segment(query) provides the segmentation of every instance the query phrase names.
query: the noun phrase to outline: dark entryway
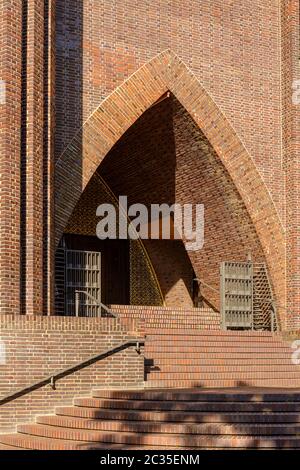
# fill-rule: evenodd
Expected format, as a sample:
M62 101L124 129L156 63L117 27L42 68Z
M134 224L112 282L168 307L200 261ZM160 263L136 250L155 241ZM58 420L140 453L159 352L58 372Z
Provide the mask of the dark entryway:
M56 260L56 277L55 281L56 287L55 292L56 314L61 315L65 315L66 303L66 253L70 250L76 250L84 252L91 252L100 253L101 265L101 302L106 305L113 304L130 304L130 265L129 244L129 240L100 240L96 237L69 234L65 234L57 251Z

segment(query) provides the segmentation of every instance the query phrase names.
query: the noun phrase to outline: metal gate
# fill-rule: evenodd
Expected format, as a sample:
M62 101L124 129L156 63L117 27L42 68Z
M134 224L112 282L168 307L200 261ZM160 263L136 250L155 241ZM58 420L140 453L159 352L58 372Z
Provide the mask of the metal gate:
M73 250L66 250L65 268L66 310L66 315L73 315L88 317L94 317L101 316L101 252Z
M265 263L253 263L253 317L254 329L259 330L269 330L273 331L277 330L276 309L276 303L272 291L271 283L270 282L267 268Z
M250 262L222 262L220 269L220 279L221 311L222 325L223 329L254 329L253 316L253 264Z

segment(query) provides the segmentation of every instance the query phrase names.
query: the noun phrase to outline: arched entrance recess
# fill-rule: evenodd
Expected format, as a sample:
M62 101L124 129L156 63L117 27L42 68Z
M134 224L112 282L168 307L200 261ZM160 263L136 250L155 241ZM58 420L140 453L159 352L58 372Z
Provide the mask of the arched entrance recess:
M170 50L166 50L141 67L106 98L88 119L58 160L56 166L55 216L56 242L58 242L78 200L95 171L108 152L130 126L167 91L171 91L192 117L211 144L233 181L248 211L261 243L268 266L277 302L281 305L278 311L281 328L284 328L286 295L285 280L285 238L283 228L270 195L254 162L225 116L199 81L180 59L177 55Z

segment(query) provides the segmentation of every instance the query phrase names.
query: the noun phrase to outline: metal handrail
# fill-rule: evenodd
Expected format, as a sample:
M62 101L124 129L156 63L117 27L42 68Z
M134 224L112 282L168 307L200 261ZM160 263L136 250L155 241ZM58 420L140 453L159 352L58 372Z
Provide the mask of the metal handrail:
M192 280L197 281L201 284L209 288L215 292L219 294L219 290L206 283L200 279L199 278L195 278Z
M113 355L130 347L135 345L137 353L140 354L140 346L144 344L144 339L137 338L129 340L103 352L77 363L70 367L56 372L45 378L28 386L18 390L0 399L0 406L12 401L31 392L41 388L49 384L53 390L57 389L55 385L56 381L62 378L72 374L101 360Z
M102 308L114 318L118 318L118 314L115 313L104 304L100 301L99 301L88 292L83 290L75 290L75 316L79 318L79 312L80 300L79 295L80 293L84 294L93 301L95 306L100 307ZM101 316L101 310L100 312L100 318Z
M192 280L197 281L204 286L207 287L215 292L217 292L217 294L220 294L220 291L214 287L209 284L208 284L197 277L196 277ZM226 293L228 293L227 291Z
M274 298L270 298L258 296L256 298L262 302L266 302L270 304L271 308L271 332L274 332L275 330L275 325L277 325L277 308L285 308L282 306L277 304L276 300Z
M287 308L283 305L278 304L276 300L273 298L266 297L256 296L256 298L262 301L269 302L278 308L286 309L284 308Z
M285 308L282 306L278 305L274 298L270 298L260 297L258 296L257 298L262 301L271 303L272 312L271 317L271 330L273 333L277 317L276 307L279 308ZM192 280L196 281L212 290L213 291L217 293L220 293L217 289L210 285L205 282L199 278L195 278ZM227 295L230 292L226 291Z

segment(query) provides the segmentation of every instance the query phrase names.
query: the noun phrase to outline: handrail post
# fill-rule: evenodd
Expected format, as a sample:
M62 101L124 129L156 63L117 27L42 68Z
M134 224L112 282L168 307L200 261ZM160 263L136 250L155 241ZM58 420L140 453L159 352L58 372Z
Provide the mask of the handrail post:
M102 308L112 316L112 317L116 318L119 316L116 314L104 304L100 301L98 300L86 291L82 290L75 290L75 314L77 318L79 316L80 302L80 294L83 294L93 302L95 306L99 307L100 309L100 313L97 317L102 318Z
M141 352L141 346L145 343L144 339L133 338L126 341L87 359L85 359L79 363L73 365L65 369L54 372L52 375L45 378L39 381L14 392L0 399L0 406L1 406L23 396L24 396L49 384L53 390L56 390L56 382L64 377L68 376L93 364L99 361L111 356L132 346L135 346L135 350L139 355Z
M78 317L79 317L79 313L80 299L80 295L79 291L76 290L75 293L75 316Z
M273 333L275 330L276 312L275 300L273 298L271 301L271 332Z
M55 378L56 377L52 376L50 381L50 385L53 390L56 390L55 379Z

